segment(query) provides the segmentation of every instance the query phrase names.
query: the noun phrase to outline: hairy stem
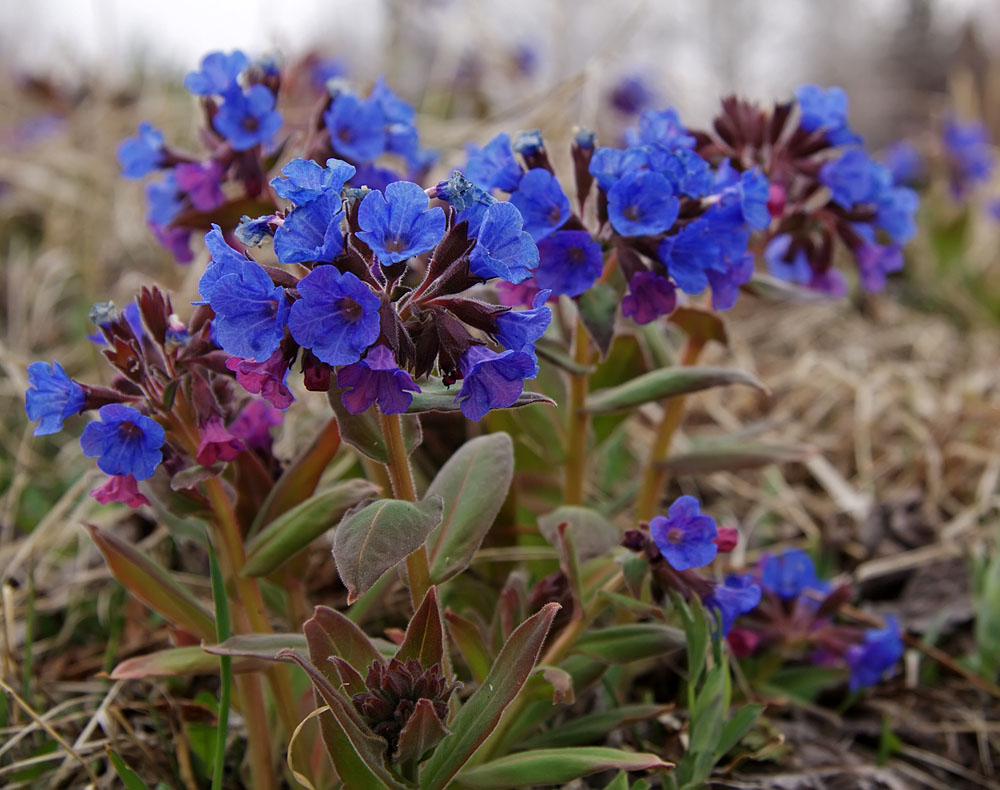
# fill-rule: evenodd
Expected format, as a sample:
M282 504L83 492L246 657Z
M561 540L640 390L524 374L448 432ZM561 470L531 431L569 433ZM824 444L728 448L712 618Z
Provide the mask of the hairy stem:
M589 426L589 416L585 410L585 403L589 385L589 377L587 373L570 373L570 395L566 471L564 494L564 505L582 505L587 469L587 442ZM588 365L590 357L590 339L582 320L578 314L573 334L572 349L574 361L583 366Z

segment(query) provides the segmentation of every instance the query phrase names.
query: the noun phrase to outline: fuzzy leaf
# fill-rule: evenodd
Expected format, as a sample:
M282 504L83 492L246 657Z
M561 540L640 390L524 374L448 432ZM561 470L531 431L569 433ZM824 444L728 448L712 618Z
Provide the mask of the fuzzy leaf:
M398 762L419 761L426 753L448 735L449 731L434 711L433 704L430 699L422 698L417 700L413 713L401 732L393 761Z
M751 386L766 394L767 390L756 377L747 372L735 369L711 367L694 367L683 366L660 369L643 374L623 384L591 393L586 402L586 411L595 414L610 413L632 409L640 405L719 386L738 384Z
M611 285L598 281L578 298L577 303L580 317L590 336L601 351L602 356L606 356L610 348L614 333L615 318L621 299L619 292Z
M213 619L190 592L173 579L167 571L143 555L130 544L95 526L88 524L87 528L94 542L103 555L111 573L126 589L142 602L174 624L209 642L214 642L216 631Z
M381 576L423 545L431 531L442 521L443 502L440 496L430 496L417 503L391 499L379 500L348 513L337 527L333 553L339 574L348 591L348 604L352 603L369 589Z
M414 394L412 402L406 413L415 414L432 411L437 412L460 412L460 404L454 400L458 391L436 391L425 387L423 392ZM540 393L527 391L522 393L515 402L506 408L510 409L523 407L538 403L544 403L550 405L556 405L552 399Z
M292 650L303 653L307 646L307 640L302 634L290 633L255 634L251 633L235 635L218 644L203 645L201 649L213 655L238 657L258 659L266 661L276 661L279 653L284 650Z
M650 753L636 753L605 747L573 747L558 749L540 749L516 753L472 768L461 773L458 778L462 785L479 790L506 790L510 788L562 784L584 776L608 770L620 769L632 771L660 769L668 769L673 765Z
M167 676L186 676L204 674L217 674L219 670L219 658L198 646L186 646L160 650L127 659L117 664L110 674L112 680L128 680ZM262 666L259 662L247 659L234 662L233 669L236 672L254 671Z
M833 297L823 292L806 288L764 273L756 273L749 282L741 286L742 289L759 297L773 301L789 303L815 303L832 301Z
M682 631L668 626L651 623L638 623L610 627L589 632L580 637L575 646L577 652L614 664L622 664L650 657L661 656L665 653L683 648L685 644L685 637Z
M350 414L343 405L341 398L341 391L332 385L328 393L328 399L337 419L342 439L362 454L378 462L387 463L389 458L379 419L372 409L358 415ZM407 453L411 453L420 443L422 439L421 427L418 418L404 416L401 420L404 443Z
M439 495L444 502L443 519L427 539L432 582L439 584L455 576L467 567L496 518L507 496L514 474L514 459L513 442L508 434L500 432L478 437L467 442L446 462L428 488L427 496Z
M553 545L558 546L558 526L563 523L568 523L572 529L573 540L581 562L601 555L618 544L621 538L621 531L602 514L595 510L583 506L565 505L552 512L539 517L538 524L540 532Z
M313 617L304 623L304 632L310 659L316 666L325 667L329 663L327 659L333 656L340 656L364 677L373 662L384 663L384 659L372 642L357 625L339 611L323 606L316 606ZM331 669L328 674L331 678L337 677Z
M472 622L456 614L450 610L446 610L444 615L452 641L459 648L472 675L476 682L480 684L484 681L493 662L493 658L487 645L487 640L479 627Z
M219 476L226 470L226 464L220 462L209 466L193 465L176 472L170 479L170 487L172 491L178 492L194 488L202 482Z
M700 475L724 471L737 471L760 468L775 464L803 462L816 453L815 448L806 446L756 443L714 443L708 446L690 452L672 456L658 465L676 474L687 475Z
M560 606L550 602L515 630L506 642L483 683L463 705L451 724L452 732L439 745L421 771L420 790L444 790L494 729L502 716L504 710L517 695L533 670L554 617Z
M267 575L280 567L302 549L340 521L348 510L366 499L374 497L379 489L364 479L352 479L338 482L328 489L306 500L274 519L261 531L254 535L247 544L247 559L242 571L243 576L256 577Z
M404 639L397 652L395 658L403 662L412 659L418 660L422 666L428 668L436 664L443 665L444 645L444 637L437 597L436 588L432 586L428 590L421 604L409 622Z
M672 709L672 705L637 704L615 707L609 710L577 717L522 741L521 745L528 749L569 747L604 741L605 737L611 732L626 724L654 718Z
M668 320L682 329L689 338L705 342L712 340L716 341L725 346L729 344L725 325L722 319L717 313L700 308L682 306L677 308L670 315Z

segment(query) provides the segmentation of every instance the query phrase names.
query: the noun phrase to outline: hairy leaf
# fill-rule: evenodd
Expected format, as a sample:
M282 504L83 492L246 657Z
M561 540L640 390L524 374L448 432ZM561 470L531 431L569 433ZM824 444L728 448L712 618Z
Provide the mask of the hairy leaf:
M661 655L667 652L683 648L685 644L684 632L669 626L652 623L638 623L610 627L589 632L580 637L574 648L585 655L615 664L621 664Z
M443 665L444 647L444 636L437 598L436 588L432 586L428 590L421 604L409 622L404 639L400 645L395 658L404 662L410 659L417 659L423 667L428 668L436 664Z
M526 739L520 744L527 748L557 748L584 745L589 743L602 742L609 733L626 724L654 718L672 709L672 705L639 704L618 706L608 710L573 718L557 726Z
M510 788L560 784L566 783L580 777L608 770L620 769L633 771L671 768L672 764L651 753L636 753L605 747L572 747L557 749L540 749L516 753L472 768L460 774L458 779L463 786L480 790L506 790Z
M562 523L568 523L572 529L573 540L581 562L601 555L618 544L621 538L620 530L602 514L590 508L572 505L564 505L551 512L538 518L539 529L544 537L553 545L558 546L558 526Z
M713 367L696 367L682 366L656 370L641 375L623 384L591 393L586 402L586 410L594 415L631 409L644 404L719 386L738 384L751 386L763 392L768 392L763 384L753 375L742 370Z
M377 415L370 409L360 415L354 415L347 411L341 400L341 391L332 384L328 394L328 399L337 419L342 439L365 456L382 463L387 463L389 458L380 422ZM421 442L422 436L419 420L416 416L402 416L401 423L404 442L407 453L411 453Z

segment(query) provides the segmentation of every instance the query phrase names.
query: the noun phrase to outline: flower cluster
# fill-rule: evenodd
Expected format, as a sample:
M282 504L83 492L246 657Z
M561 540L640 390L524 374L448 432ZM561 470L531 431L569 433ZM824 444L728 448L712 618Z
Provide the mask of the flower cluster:
M720 583L695 572L713 562L719 552L729 552L737 545L738 533L734 528L718 527L711 517L700 512L699 501L691 496L681 496L669 507L667 516L656 516L643 528L627 531L623 544L629 549L644 553L652 569L655 595L661 597L671 589L688 598L697 597L709 608L718 612L723 634L728 634L736 618L753 610L761 600L761 587L751 575L729 575Z
M108 303L95 305L90 316L100 330L97 336L103 355L117 373L111 387L92 386L72 380L58 362L30 364L26 408L29 418L37 420L36 435L56 433L66 419L86 411L96 411L98 418L85 426L80 439L84 454L97 460L98 467L109 476L104 484L90 493L101 503L122 502L134 507L150 502L136 484L150 479L162 468L172 487L199 505L199 495L189 488L197 481L180 474L195 467L213 467L216 463L232 461L246 451L257 456L255 467L269 471L275 479L280 469L271 451L270 428L281 422L281 414L259 399L248 399L236 385L225 365L226 355L215 345L210 310L198 309L186 325L174 313L169 299L156 288L143 289L136 302L121 312Z
M845 666L849 671L849 683L851 690L875 684L891 670L902 656L903 645L900 627L894 617L887 617L885 627L866 629L838 622L836 618L839 608L852 596L848 586L835 587L818 576L812 558L802 550L788 550L781 554L764 556L752 576L763 590L762 600L757 608L741 617L729 634L730 643L737 655L746 655L765 648L777 649L790 657L803 658L824 666Z
M989 182L995 170L996 159L986 126L982 121L964 121L951 117L944 122L941 138L951 193L955 200L960 200L967 196L975 187Z
M352 184L382 187L402 177L394 170L375 164L385 154L392 154L402 161L411 177L421 177L436 156L420 146L412 108L392 92L380 78L368 98L362 100L340 79L320 80L321 98L315 114L315 128L298 129L287 126L277 106L285 82L283 72L273 60L251 61L243 52L212 52L202 60L200 69L187 75L184 86L200 100L206 123L200 135L208 154L202 157L176 150L165 143L163 134L147 122L140 124L137 136L122 141L117 155L125 178L142 178L158 170L162 175L147 185L147 221L155 236L181 263L193 260L190 240L193 230L208 230L212 222L233 223L241 214L277 210L276 196L267 189L267 173L275 166L275 151L304 139L303 156L321 162L334 155L356 165ZM337 75L338 69L312 69L318 75Z
M766 108L732 97L723 101L722 110L709 131L693 131L696 152L720 169L747 172L759 167L770 181L769 209L773 218L761 243L770 272L781 279L836 295L845 294L848 285L842 273L834 268L838 239L853 256L863 288L874 291L884 288L887 275L903 267L902 245L916 233L917 193L896 183L889 169L873 160L865 151L860 137L847 125L847 95L839 88L824 89L808 84L797 91L795 101Z
M231 355L227 364L247 390L261 394L281 409L292 401L284 379L301 351L306 388L327 392L335 382L346 410L357 414L376 404L385 415L407 411L420 387L413 381L436 371L446 385L463 381L455 400L468 418L479 420L491 409L512 406L522 394L524 379L534 378L538 369L534 346L552 318L543 298L531 309L519 311L484 301L465 292L496 278L515 283L529 276L538 264L538 251L515 205L494 201L456 209L457 197L439 186L436 196L452 195L451 207L433 206L423 188L412 182L394 181L381 190L344 189L356 167L341 160L329 159L325 168L309 160L295 159L272 182L273 190L293 204L286 210L243 225L243 239L252 231L255 242L271 234L278 262L298 267L264 267L228 246L218 226L205 236L212 259L199 284L201 295L214 312L218 344ZM453 192L468 183L456 175Z
M470 154L465 174L487 193L506 192L525 217L525 226L539 246L540 263L534 277L514 289L504 289L505 302L528 304L540 289L576 298L591 288L609 265L619 270L628 290L621 303L623 313L642 325L673 311L677 304L677 290L694 296L711 287L713 307L721 310L733 306L739 288L753 273L753 257L747 252L751 232L768 226L768 181L758 169L739 173L731 168L714 168L692 148L696 139L685 133L674 110L643 112L626 148L596 147L593 133L578 130L572 148L576 193L575 211L551 164L539 132L521 132L513 141L504 133ZM596 186L596 198L587 205Z

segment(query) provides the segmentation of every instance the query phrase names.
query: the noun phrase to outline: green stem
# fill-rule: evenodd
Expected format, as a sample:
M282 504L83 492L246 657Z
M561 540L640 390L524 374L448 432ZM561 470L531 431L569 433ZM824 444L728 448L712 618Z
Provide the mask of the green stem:
M585 409L589 383L589 374L585 373L570 373L570 392L566 472L564 495L564 505L582 505L585 484L587 465L586 460L589 417ZM578 314L573 334L572 349L574 361L583 366L588 366L590 355L590 339L582 320Z

